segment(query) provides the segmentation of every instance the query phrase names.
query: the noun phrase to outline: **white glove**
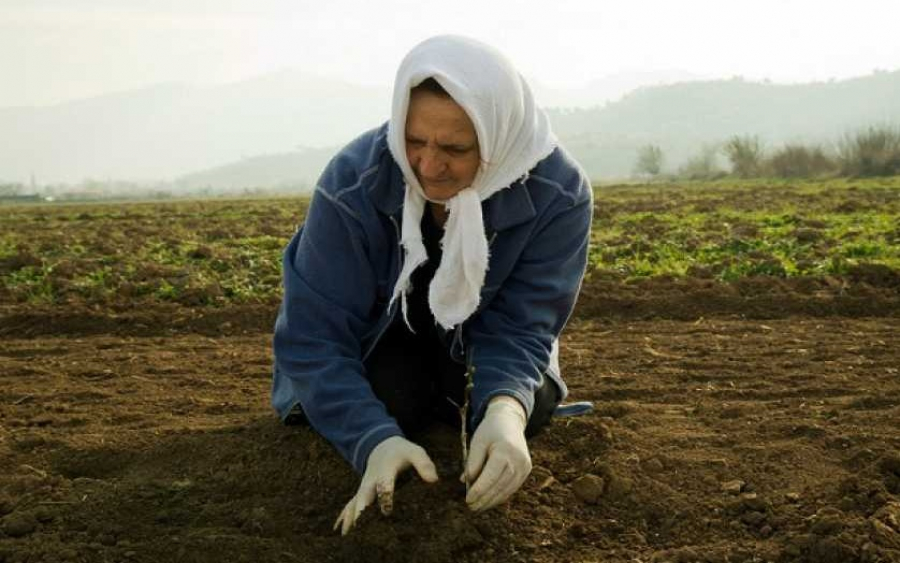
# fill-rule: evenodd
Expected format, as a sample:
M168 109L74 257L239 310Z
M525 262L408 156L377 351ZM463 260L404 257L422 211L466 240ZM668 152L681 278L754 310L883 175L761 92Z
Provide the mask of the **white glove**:
M473 511L487 510L505 501L517 491L529 475L532 468L532 464L524 433L527 421L525 411L519 401L509 396L502 395L493 398L487 407L485 416L476 430L472 440L464 479L473 484L467 493L466 502Z
M396 475L412 465L424 481L431 483L438 481L436 468L424 449L400 436L394 436L384 440L373 449L369 456L361 484L355 496L348 502L335 522L333 529L337 530L340 525L342 535L346 535L354 525L360 515L377 497L382 514L389 515L393 507L393 494Z

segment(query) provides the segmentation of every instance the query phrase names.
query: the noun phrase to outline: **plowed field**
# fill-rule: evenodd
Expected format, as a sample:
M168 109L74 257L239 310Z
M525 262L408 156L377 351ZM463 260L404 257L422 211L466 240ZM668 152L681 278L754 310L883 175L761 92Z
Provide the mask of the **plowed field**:
M408 475L400 481L391 518L369 509L346 539L331 531L333 521L357 487L358 477L324 440L307 428L282 426L268 406L274 301L214 306L144 302L130 309L121 295L107 308L96 302L0 302L0 562L288 562L292 561L505 562L900 562L900 319L895 271L882 268L872 280L861 269L842 277L749 277L727 283L698 277L626 281L593 276L564 335L561 359L572 400L592 400L597 408L591 415L557 420L531 442L534 472L509 504L483 514L468 513L457 477L459 451L457 431L438 426L416 438L432 453L443 479L429 486Z

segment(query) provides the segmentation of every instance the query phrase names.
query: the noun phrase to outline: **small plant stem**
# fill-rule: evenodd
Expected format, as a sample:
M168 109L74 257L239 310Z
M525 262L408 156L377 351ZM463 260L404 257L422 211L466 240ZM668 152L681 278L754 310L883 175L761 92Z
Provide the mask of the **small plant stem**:
M459 409L461 424L461 434L460 434L462 450L462 467L467 493L470 486L469 477L467 472L468 452L468 441L467 422L471 391L475 383L473 383L475 370L474 366L470 365L467 369L466 374L466 384L464 390L464 395L462 405Z

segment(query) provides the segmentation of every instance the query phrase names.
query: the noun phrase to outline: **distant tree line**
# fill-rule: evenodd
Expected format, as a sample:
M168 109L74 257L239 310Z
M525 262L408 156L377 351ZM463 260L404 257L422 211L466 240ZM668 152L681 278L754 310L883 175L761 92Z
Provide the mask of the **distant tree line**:
M790 143L768 150L758 137L749 135L732 137L720 145L704 146L697 154L682 165L672 177L680 179L712 179L731 175L743 178L773 177L792 178L831 177L835 176L864 177L900 175L900 128L887 126L871 126L855 133L845 135L831 149L817 144ZM648 144L638 150L634 171L638 176L654 178L662 175L664 156L658 145ZM721 156L730 169L725 168Z
M0 197L10 197L19 195L23 193L25 188L23 184L19 183L6 183L0 182Z
M86 179L77 184L62 184L26 185L21 183L0 181L0 203L30 201L81 202L111 200L158 200L199 198L203 199L223 197L228 198L258 198L288 196L307 193L312 190L306 182L283 182L274 186L260 185L236 186L231 188L207 186L200 187L180 186L170 183L157 182L145 184L127 181Z

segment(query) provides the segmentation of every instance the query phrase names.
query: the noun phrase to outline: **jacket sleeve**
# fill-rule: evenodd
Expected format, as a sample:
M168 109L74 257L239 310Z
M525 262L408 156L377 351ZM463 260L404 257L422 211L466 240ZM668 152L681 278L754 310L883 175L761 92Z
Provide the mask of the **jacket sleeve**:
M530 418L534 405L535 391L541 386L550 361L551 349L572 312L586 267L592 212L591 188L585 181L576 198L561 196L537 227L509 276L492 300L473 320L467 331L467 347L470 360L476 369L472 394L473 413L476 423L480 420L491 398L502 393L520 400Z
M400 428L374 394L365 376L362 354L362 337L372 326L371 318L376 291L376 280L367 250L366 238L353 210L323 190L316 189L304 224L287 247L283 259L284 296L274 331L274 370L272 402L283 419L298 402L314 429L324 436L357 471L363 472L370 452L379 443L390 436L402 435Z

